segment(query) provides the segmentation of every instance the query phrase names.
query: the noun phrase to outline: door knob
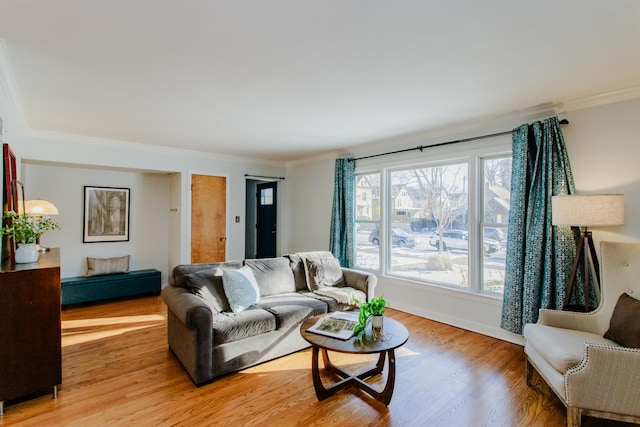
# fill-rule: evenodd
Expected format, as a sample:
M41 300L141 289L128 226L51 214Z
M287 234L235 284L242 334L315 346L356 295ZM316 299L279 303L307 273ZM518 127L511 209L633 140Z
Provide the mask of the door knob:
M222 242L226 242L226 237L221 237L220 240Z

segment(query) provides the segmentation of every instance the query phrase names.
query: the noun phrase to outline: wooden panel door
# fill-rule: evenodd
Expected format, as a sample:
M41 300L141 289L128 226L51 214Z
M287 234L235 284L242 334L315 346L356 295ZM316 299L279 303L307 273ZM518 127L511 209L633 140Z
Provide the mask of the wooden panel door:
M226 260L226 177L199 175L192 175L191 210L191 263L221 262Z

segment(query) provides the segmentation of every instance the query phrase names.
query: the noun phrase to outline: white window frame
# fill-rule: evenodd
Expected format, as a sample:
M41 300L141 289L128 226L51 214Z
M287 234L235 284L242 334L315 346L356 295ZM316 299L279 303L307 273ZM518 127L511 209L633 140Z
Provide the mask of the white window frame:
M417 156L413 154L390 157L382 156L369 161L357 161L356 166L356 175L365 175L380 172L380 218L379 229L380 233L379 260L380 270L373 271L379 275L389 277L399 282L404 281L427 286L444 287L450 290L502 299L502 293L483 291L483 238L482 233L484 222L484 190L484 173L482 165L483 159L511 156L511 137L505 136L478 141L431 149L428 156ZM468 251L469 275L467 289L440 283L433 283L425 280L413 279L393 274L390 267L391 260L390 229L394 203L391 197L391 172L405 169L427 167L433 167L457 162L468 162L468 199L469 248L476 248ZM357 251L356 244L353 251Z

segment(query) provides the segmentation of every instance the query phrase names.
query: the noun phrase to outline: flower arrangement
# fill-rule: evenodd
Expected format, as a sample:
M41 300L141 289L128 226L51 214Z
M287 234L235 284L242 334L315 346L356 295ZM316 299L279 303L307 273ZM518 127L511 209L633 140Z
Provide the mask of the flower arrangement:
M5 224L0 230L0 235L8 235L12 236L16 244L32 244L36 243L38 237L49 231L60 229L59 225L53 222L50 218L38 216L38 217L25 213L17 213L14 211L8 211L2 216Z

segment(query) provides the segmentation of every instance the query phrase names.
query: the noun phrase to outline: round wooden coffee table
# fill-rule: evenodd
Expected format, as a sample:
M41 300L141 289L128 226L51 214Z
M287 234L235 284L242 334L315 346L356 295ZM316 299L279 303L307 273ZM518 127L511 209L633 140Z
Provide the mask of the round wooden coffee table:
M360 340L355 336L346 341L306 331L324 314L308 319L301 324L300 331L303 338L312 345L312 374L315 391L319 400L323 400L349 385L359 388L386 405L390 403L395 383L395 354L394 350L407 342L409 335L407 329L399 322L385 316L383 330L383 339L379 341L373 340L369 326L364 337ZM356 354L380 354L377 364L371 369L358 374L352 375L342 370L330 362L327 351ZM323 384L320 376L318 356L321 351L325 369L339 376L342 380L327 388ZM386 383L382 391L374 390L365 380L382 372L384 367L386 357L388 357L388 369Z

